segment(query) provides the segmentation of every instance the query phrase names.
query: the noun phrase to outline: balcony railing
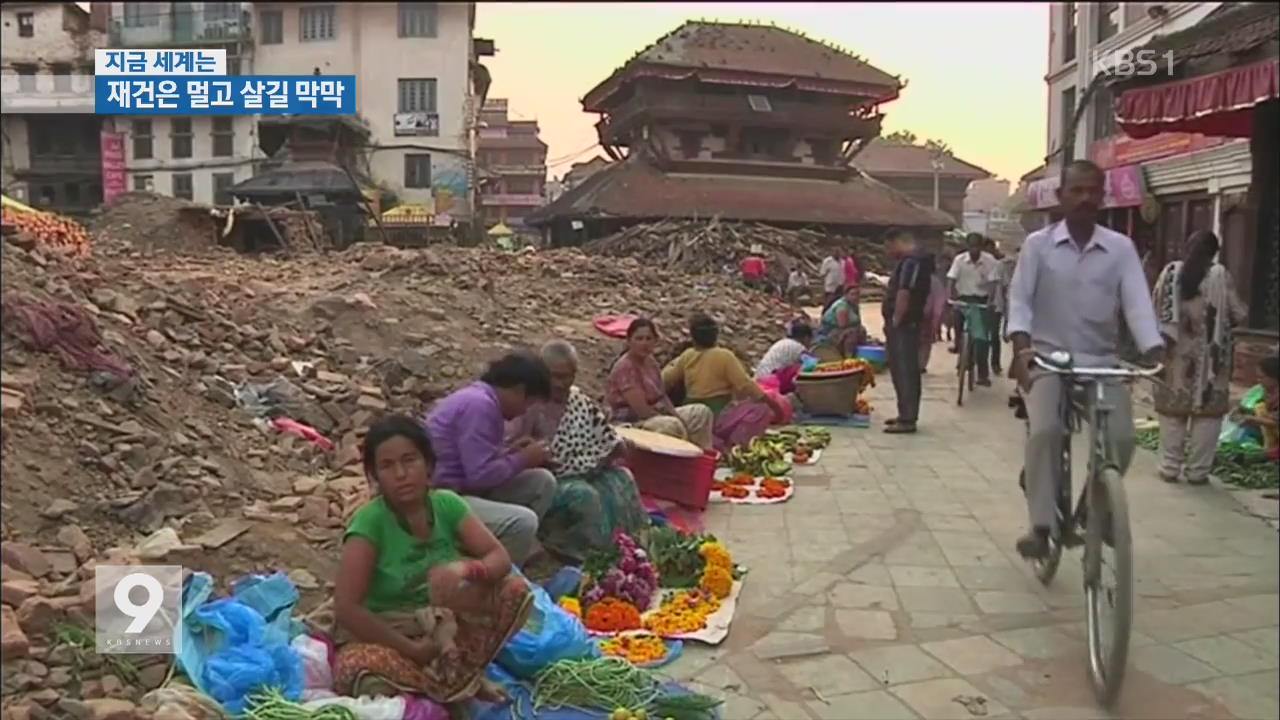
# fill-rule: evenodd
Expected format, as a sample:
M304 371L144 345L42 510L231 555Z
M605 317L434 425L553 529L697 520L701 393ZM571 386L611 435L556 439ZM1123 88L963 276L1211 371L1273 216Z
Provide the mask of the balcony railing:
M541 206L544 202L544 198L539 194L491 194L493 195L482 195L482 204L486 206L519 206L532 207Z
M249 38L248 15L237 8L228 8L233 3L207 3L211 6L186 10L144 14L128 14L122 18L112 18L109 31L111 46L119 48L199 45L243 41Z
M545 175L546 171L546 165L518 164L496 164L488 167L487 169L495 173L507 175Z

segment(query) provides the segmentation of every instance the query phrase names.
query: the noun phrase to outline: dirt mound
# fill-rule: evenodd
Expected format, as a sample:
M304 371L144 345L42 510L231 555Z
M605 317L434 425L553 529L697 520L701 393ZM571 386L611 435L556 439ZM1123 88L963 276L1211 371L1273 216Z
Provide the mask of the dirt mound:
M103 209L90 225L90 231L99 245L122 244L141 250L159 250L196 251L216 246L215 223L209 215L209 207L181 199L138 191L123 194Z
M888 265L881 245L864 238L834 234L810 229L784 229L758 223L735 222L713 219L708 221L688 220L669 220L632 226L612 235L588 243L584 248L588 253L617 257L631 257L653 266L694 273L736 273L737 264L749 254L753 246L759 245L769 261L770 280L784 288L789 268L798 266L814 280L822 260L834 251L852 251L863 270L883 275Z

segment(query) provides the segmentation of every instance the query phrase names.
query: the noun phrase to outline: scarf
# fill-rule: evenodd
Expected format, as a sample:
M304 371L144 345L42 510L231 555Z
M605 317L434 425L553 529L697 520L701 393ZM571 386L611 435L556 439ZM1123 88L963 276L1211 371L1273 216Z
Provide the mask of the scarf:
M584 474L594 471L605 465L622 441L602 408L575 385L570 391L563 414L551 443L552 456L559 473L566 476Z
M1200 285L1200 293L1206 304L1206 336L1194 388L1208 389L1214 376L1224 363L1230 362L1231 292L1225 267L1218 263L1212 263ZM1181 270L1184 262L1174 261L1166 266L1157 279L1156 303L1157 318L1161 334L1177 341L1180 335L1183 306L1181 287ZM1204 392L1195 392L1196 406L1200 408Z

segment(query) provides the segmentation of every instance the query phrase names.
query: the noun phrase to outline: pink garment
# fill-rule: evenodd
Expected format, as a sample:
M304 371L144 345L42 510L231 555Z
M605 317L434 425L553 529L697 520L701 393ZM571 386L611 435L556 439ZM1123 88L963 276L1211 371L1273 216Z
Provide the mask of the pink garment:
M843 262L843 267L846 287L858 285L859 269L855 261L852 256L847 256Z
M717 416L713 429L713 444L716 451L724 452L731 447L748 445L752 439L761 435L768 429L772 420L773 411L768 404L762 401L745 401L728 406Z
M324 451L329 452L334 449L334 444L330 440L313 428L289 418L280 417L273 420L273 425L279 432L291 434L304 438Z
M775 391L782 395L793 393L795 389L795 381L800 373L801 366L797 364L782 368L756 382L764 391Z

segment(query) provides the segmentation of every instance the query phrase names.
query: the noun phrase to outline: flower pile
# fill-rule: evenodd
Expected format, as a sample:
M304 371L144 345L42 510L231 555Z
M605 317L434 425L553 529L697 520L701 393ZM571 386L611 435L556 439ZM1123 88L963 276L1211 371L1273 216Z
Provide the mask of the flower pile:
M679 591L668 596L657 610L646 617L644 621L645 629L664 637L668 637L692 633L706 627L708 617L720 608L720 601L713 595L700 589Z
M573 616L581 619L582 615L582 611L580 603L578 599L574 597L570 597L566 596L559 601L559 606Z
M629 535L619 532L613 537L617 553L617 561L607 563L602 573L597 566L596 573L590 573L590 587L582 597L582 603L589 609L609 597L627 602L642 612L648 609L658 588L659 574L645 551L639 547ZM597 561L596 565L605 564Z
M667 646L660 637L645 635L623 635L612 638L601 643L600 648L603 654L621 657L634 664L641 665L659 661L667 656Z
M590 604L586 612L584 622L587 628L593 631L603 633L613 633L631 630L640 629L642 625L640 613L634 604L612 597Z

